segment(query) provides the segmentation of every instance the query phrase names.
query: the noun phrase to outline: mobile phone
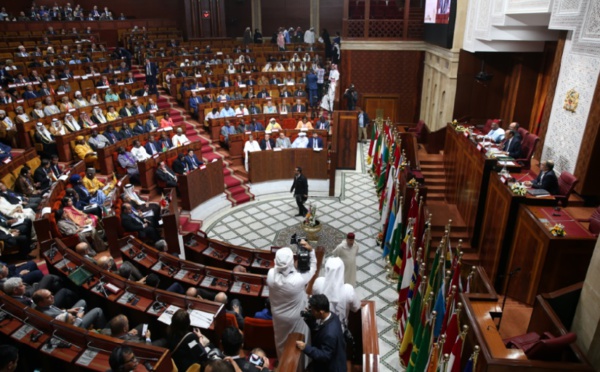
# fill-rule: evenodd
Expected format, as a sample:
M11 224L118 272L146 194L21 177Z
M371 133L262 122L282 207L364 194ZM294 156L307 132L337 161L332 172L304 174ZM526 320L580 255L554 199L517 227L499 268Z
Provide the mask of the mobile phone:
M145 336L148 329L148 324L146 323L143 324L142 332L142 336L146 337Z

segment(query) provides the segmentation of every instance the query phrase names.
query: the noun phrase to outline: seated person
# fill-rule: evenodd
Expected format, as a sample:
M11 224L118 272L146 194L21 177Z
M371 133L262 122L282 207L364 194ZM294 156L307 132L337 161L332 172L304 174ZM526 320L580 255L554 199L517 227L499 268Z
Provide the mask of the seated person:
M36 198L40 199L40 197L45 191L38 188L42 185L38 182L36 183L31 176L31 171L29 167L25 165L21 169L18 177L15 183L15 190L25 196L29 198ZM41 200L39 200L38 203L39 204Z
M121 167L126 169L127 172L130 177L131 182L139 182L139 175L140 175L136 157L130 152L126 151L124 147L120 146L117 150L118 154L117 159Z
M238 116L244 116L249 115L249 111L248 110L243 103L241 103L238 108L235 109L235 115Z
M127 232L137 232L140 238L150 241L153 244L160 239L160 235L148 219L143 219L138 216L134 213L131 204L127 203L122 204L121 222L123 229Z
M302 132L298 133L298 136L294 141L291 146L291 148L306 148L308 144L308 139L305 132Z
M172 128L174 125L174 123L169 113L165 113L162 119L161 118L160 127L163 128Z
M275 140L271 138L270 137L270 133L266 132L268 133L265 133L265 137L260 142L260 146L261 150L271 150L275 148Z
M44 273L40 271L37 265L34 261L28 261L18 264L8 264L0 261L0 285L3 285L8 278L20 278L25 283L31 285L40 281L44 277Z
M57 320L69 323L87 330L92 326L96 328L105 328L106 322L102 309L98 308L91 309L90 311L85 312L86 304L86 300L78 300L71 308L67 309L61 307L59 302L55 302L55 298L50 290L44 289L40 289L33 293L32 299L36 306L36 309L53 318L57 318Z
M85 176L82 180L83 185L86 187L89 192L93 195L97 192L102 193L107 197L113 191L116 185L117 181L113 175L113 180L107 183L106 185L99 180L96 176L96 172L94 168L87 168Z
M172 142L175 147L179 147L184 145L190 142L190 141L187 137L183 132L182 128L177 128L176 134L172 137Z
M122 125L121 129L118 133L119 139L121 140L130 138L134 136L134 134L130 127L128 123L124 122Z
M194 149L188 149L187 154L185 158L186 163L187 162L189 170L194 170L199 168L200 166L204 164L194 153Z
M167 166L165 161L161 161L156 171L155 176L160 180L166 183L167 187L178 187L177 180L177 176L174 171Z
M93 150L95 151L99 149L104 148L111 145L110 141L102 134L98 133L97 129L93 129L91 134L89 138L88 139L88 143Z
M125 106L119 110L119 113L120 117L124 118L133 116L135 112L134 113L134 109L130 101L125 102Z
M110 105L112 106L108 106L107 114L106 115L106 119L109 121L113 121L118 119L119 118L119 114L116 110L114 106Z
M266 131L270 131L271 132L275 130L280 130L281 132L282 128L281 125L278 123L277 122L275 118L271 118L268 125L267 126Z
M279 107L279 110L280 114L285 115L286 115L291 112L291 107L284 98L281 103Z
M245 142L243 152L244 150L245 158L245 167L247 172L248 172L249 160L249 153L257 151L261 151L261 149L259 144L255 139L254 141L253 135L250 134L247 141Z
M510 130L505 133L505 141L502 150L505 154L515 159L521 158L521 141L516 135L517 132L514 130Z
M255 313L254 318L259 319L268 320L272 320L272 316L271 309L270 300L267 298L265 301L265 308L262 310Z
M95 250L93 255L94 257L96 252L100 252L105 250L105 246L104 242L94 227L88 226L83 227L74 222L71 218L64 218L64 214L63 209L59 209L54 212L58 229L63 236L70 236L77 235L80 241L89 247L88 238L90 238L94 244Z
M540 164L540 172L537 177L533 182L526 181L525 184L526 186L538 189L543 189L554 195L559 193L558 178L553 170L554 166L554 161L548 160L544 161Z
M92 118L91 116L92 121L96 124L103 124L108 122L107 118L105 117L101 108L97 106L97 107L94 108L92 112Z
M160 279L158 275L154 273L151 273L146 277L145 284L151 287L155 288L159 288L160 283ZM180 294L185 294L185 289L180 283L176 282L166 288L162 287L167 291Z
M74 102L74 106L79 109L80 108L85 107L90 105L88 101L83 97L80 91L76 91L75 96Z
M146 218L151 221L154 227L158 228L161 217L161 206L157 203L150 203L146 200L142 199L135 190L133 184L127 184L123 189L123 193L121 194L121 198L123 202L128 203L132 206L132 211L138 215L138 216Z
M486 137L488 137L495 143L499 143L503 141L505 136L505 131L501 128L499 126L499 121L497 120L493 120L491 125L491 129L486 135Z
M309 140L307 144L307 148L319 149L323 149L323 139L319 137L318 133L316 131L312 133L312 137Z
M220 111L219 116L220 117L222 118L233 117L235 116L235 111L234 109L230 107L229 103L225 103L224 108Z
M276 114L277 112L277 107L270 101L269 100L264 108L264 113L267 114Z
M80 160L82 160L87 164L85 165L90 165L95 167L98 159L97 154L85 141L84 136L77 136L76 139L75 151Z
M0 182L0 212L6 216L13 218L27 218L35 221L35 210L41 200L36 199L32 200L20 194L8 189L6 185L2 182Z
M308 120L307 116L305 115L297 124L296 128L294 129L313 129L312 123L309 121Z
M225 143L228 144L229 140L229 135L234 134L236 134L236 130L234 126L232 125L231 124L229 120L225 120L225 124L221 129L220 133L224 138Z
M69 220L79 227L83 228L84 230L87 229L95 228L98 222L98 218L94 215L90 215L83 212L76 208L73 203L73 199L66 196L62 198L61 203L63 211L63 218Z
M243 330L244 326L244 320L243 313L240 301L237 299L232 299L228 304L228 299L227 295L223 292L219 292L215 297L214 301L224 304L226 307L230 306L232 310L226 309L226 312L230 314L234 314L240 330Z
M151 344L152 342L151 337L151 333L149 329L147 329L145 334L142 334L143 324L139 324L136 328L130 330L129 325L129 321L127 317L123 314L119 314L109 321L108 327L110 331L110 336L126 341Z
M168 136L166 132L163 132L158 142L162 152L164 152L170 149L174 148L173 144L171 140Z
M57 154L57 146L54 138L49 131L44 125L43 123L39 122L36 125L36 129L34 137L36 143L42 144L44 156L48 158L53 154Z
M289 139L282 130L279 134L279 138L277 138L276 143L276 147L286 149L291 147L291 144Z
M46 190L50 188L50 187L57 179L53 173L50 166L50 160L46 159L42 159L41 164L35 171L33 176L33 180L34 184L39 184L39 188L42 190Z
M146 151L146 149L142 146L139 140L136 140L133 142L133 146L131 150L131 154L135 157L138 162L142 162L150 158L150 156Z
M137 267L128 261L123 261L120 266L117 265L113 257L109 255L104 255L97 259L97 265L102 269L118 275L128 280L134 281L140 283L145 283L146 277L144 277Z
M306 112L306 106L302 104L301 100L299 99L295 102L297 103L293 106L292 107L291 112L293 113L297 113Z

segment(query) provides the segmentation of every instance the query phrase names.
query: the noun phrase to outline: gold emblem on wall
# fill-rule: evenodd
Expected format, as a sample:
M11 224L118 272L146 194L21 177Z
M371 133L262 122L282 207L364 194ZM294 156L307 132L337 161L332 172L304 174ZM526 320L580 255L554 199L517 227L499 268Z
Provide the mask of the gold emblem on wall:
M567 93L564 102L563 108L566 110L574 113L575 112L578 105L579 99L579 93L573 89L570 89Z

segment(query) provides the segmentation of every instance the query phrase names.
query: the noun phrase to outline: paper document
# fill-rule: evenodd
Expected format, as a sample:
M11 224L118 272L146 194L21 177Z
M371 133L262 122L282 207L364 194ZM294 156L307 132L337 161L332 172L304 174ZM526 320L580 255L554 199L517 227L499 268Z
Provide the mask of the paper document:
M213 319L213 314L206 312L198 310L188 310L190 317L190 321L192 326L201 328L208 329L212 323Z
M172 318L176 311L180 309L179 307L173 305L169 305L166 310L165 310L157 320L165 324L170 325L171 323Z

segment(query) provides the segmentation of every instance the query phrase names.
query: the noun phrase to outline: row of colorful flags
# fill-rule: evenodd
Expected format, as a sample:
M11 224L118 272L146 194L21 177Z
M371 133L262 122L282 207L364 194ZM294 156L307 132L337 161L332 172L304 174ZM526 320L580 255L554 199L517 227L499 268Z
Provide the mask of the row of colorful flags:
M400 360L406 371L449 372L460 372L463 343L468 331L468 325L461 328L459 317L462 305L459 301L459 294L469 290L470 274L464 289L461 277L461 258L460 245L454 249L450 245L449 224L443 238L437 248L433 260L428 262L431 239L431 216L426 217L418 188L407 187L405 176L408 171L400 140L396 139L395 131L392 124L379 118L373 128L368 157L368 163L379 195L380 227L379 240L383 249L383 257L392 265L390 275L397 283L398 298L396 318ZM478 350L474 350L463 371L474 371ZM403 217L403 209L407 215ZM405 209L404 203L409 203Z

